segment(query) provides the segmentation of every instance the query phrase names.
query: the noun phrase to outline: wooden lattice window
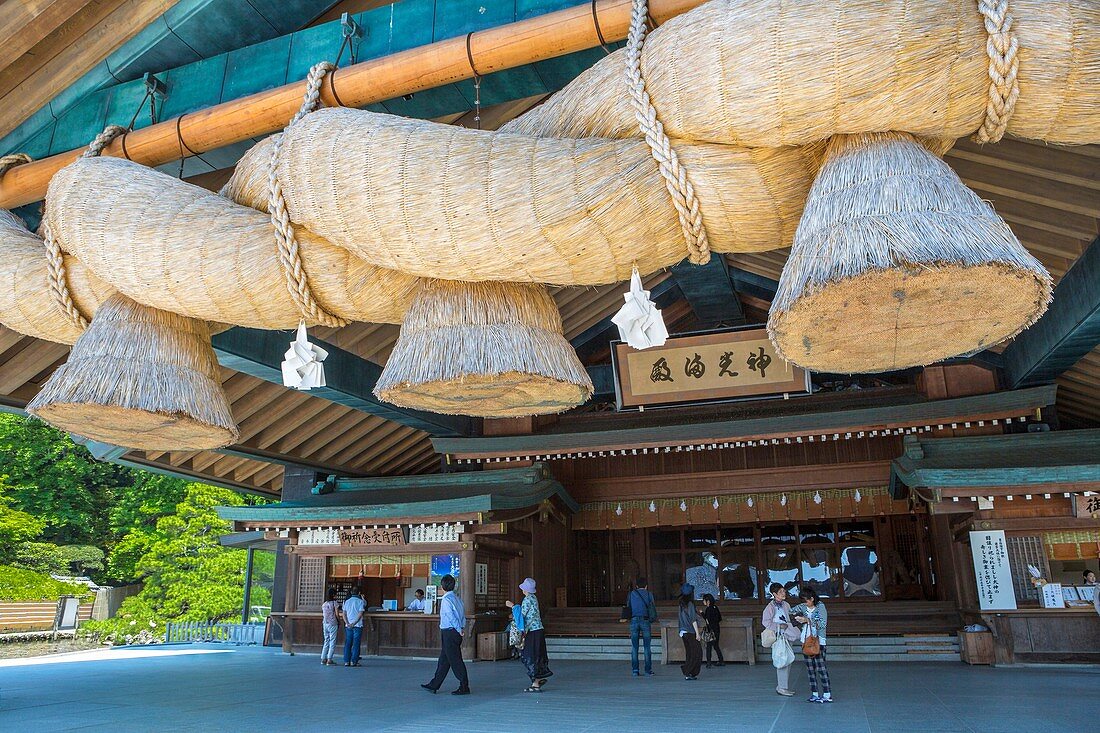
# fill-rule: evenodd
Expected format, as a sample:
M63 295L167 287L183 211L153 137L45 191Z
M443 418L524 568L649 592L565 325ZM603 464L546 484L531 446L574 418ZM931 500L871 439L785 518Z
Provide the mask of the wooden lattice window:
M319 609L324 601L324 590L326 563L324 557L299 557L297 600L297 609Z
M1041 536L1015 536L1006 538L1010 566L1013 584L1016 597L1021 600L1039 600L1039 590L1033 585L1028 568L1029 564L1037 568L1044 578L1050 579L1049 565Z

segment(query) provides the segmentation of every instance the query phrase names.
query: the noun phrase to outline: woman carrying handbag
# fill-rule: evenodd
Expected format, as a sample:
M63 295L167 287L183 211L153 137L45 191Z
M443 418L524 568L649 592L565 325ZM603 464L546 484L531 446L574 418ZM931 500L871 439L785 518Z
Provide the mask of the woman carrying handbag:
M761 621L767 636L775 635L775 641L771 645L772 661L777 673L777 694L789 697L795 694L789 687L790 668L794 661L794 654L790 643L799 639L799 630L793 625L791 609L786 600L787 592L781 583L772 583L769 587L771 599L764 609Z
M831 694L830 680L826 664L826 636L827 612L816 591L810 588L804 588L801 593L804 602L792 609L795 620L803 625L801 635L802 647L809 679L811 694L807 701L814 703L830 703L834 701ZM820 677L822 694L818 694L817 682Z

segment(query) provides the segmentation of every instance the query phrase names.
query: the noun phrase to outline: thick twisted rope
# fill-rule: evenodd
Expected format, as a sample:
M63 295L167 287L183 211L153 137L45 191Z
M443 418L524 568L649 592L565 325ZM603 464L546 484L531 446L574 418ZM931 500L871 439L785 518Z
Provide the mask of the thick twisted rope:
M973 137L977 143L998 142L1003 136L1019 96L1018 69L1018 40L1012 29L1014 18L1009 12L1009 0L978 0L978 8L984 19L984 24L988 35L986 48L989 59L989 74L990 80L985 116L981 127Z
M68 318L77 329L82 331L87 328L89 320L77 307L69 289L63 251L52 232L47 218L43 216L42 235L46 250L48 270L48 287L56 305L64 316ZM100 156L105 148L115 139L127 133L127 128L117 125L109 125L93 139L80 157L89 158Z
M706 264L710 259L710 248L706 229L701 215L700 204L685 170L680 163L647 92L641 70L641 52L647 31L648 0L633 0L631 22L626 49L626 64L627 84L637 121L671 195L688 248L688 259L695 264Z
M299 245L287 208L277 171L284 136L279 135L273 144L269 173L269 211L275 232L280 264L284 272L288 291L306 320L325 326L336 327L345 326L350 322L327 311L314 298L301 258ZM334 70L335 66L328 62L321 62L311 68L307 77L306 91L301 108L286 127L292 126L320 106L320 90L326 74Z

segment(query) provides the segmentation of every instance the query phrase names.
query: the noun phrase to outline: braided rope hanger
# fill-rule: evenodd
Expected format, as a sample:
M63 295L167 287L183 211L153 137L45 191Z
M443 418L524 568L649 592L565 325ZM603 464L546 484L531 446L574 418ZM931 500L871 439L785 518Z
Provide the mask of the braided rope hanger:
M68 285L67 272L64 261L64 254L49 225L48 220L44 215L41 229L46 252L48 272L48 288L55 304L63 315L81 332L88 327L89 319L77 307ZM118 125L109 125L94 138L80 157L85 158L98 157L113 140L128 133L128 129Z
M641 70L641 52L647 32L648 0L633 0L630 28L625 52L627 84L636 118L673 201L688 248L688 258L693 264L702 265L709 262L711 253L706 229L701 215L700 204L685 170L680 163L647 92Z
M983 17L986 30L988 35L986 49L989 60L989 72L990 82L984 120L981 127L971 138L977 143L997 142L1003 137L1019 96L1019 84L1017 75L1019 63L1018 50L1018 40L1012 29L1015 18L1009 13L1009 0L978 0L978 8Z
M287 208L277 171L284 136L279 135L273 144L268 178L269 194L269 211L275 232L279 258L286 280L287 289L305 319L324 326L339 327L346 325L350 322L331 313L318 303L314 297L301 259L299 245ZM325 76L336 69L335 65L329 62L320 62L311 68L307 77L306 90L301 107L286 127L290 127L320 107L320 92Z

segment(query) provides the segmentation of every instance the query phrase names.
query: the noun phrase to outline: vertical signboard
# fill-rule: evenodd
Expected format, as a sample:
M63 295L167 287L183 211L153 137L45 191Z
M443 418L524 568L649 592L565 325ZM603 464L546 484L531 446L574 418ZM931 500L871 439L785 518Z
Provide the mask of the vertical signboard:
M1017 608L1008 556L1005 533L1002 529L992 531L970 531L970 540L980 606L981 610L1013 610Z

